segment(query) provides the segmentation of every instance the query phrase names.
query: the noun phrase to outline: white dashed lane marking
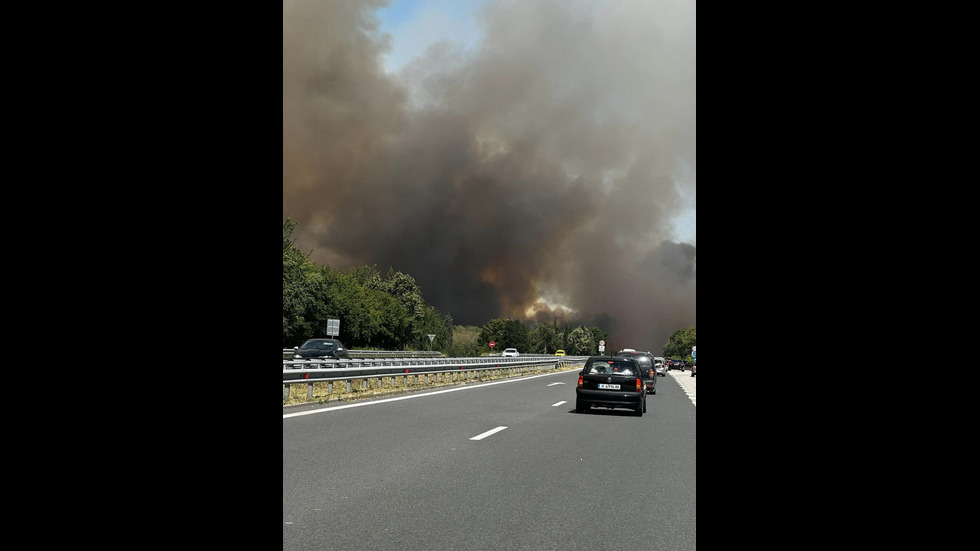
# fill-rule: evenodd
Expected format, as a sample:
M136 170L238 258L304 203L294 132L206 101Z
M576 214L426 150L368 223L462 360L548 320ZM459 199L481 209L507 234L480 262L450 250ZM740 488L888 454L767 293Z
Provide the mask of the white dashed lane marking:
M481 440L503 430L508 428L505 426L499 426L495 428L478 435L470 438L470 440Z

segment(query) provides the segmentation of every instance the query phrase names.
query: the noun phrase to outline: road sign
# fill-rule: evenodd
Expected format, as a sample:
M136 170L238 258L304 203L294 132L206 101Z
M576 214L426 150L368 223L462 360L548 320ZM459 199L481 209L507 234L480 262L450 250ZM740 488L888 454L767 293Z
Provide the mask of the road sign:
M605 346L604 345L600 345L598 349L600 352L604 352L605 348Z
M600 340L599 345L604 347L605 343L606 344L604 340Z
M696 361L696 346L692 346L692 359Z
M496 342L493 341L489 342L489 344L490 348L494 348L495 347L495 343Z
M328 319L327 328L327 334L330 336L335 337L339 335L340 319Z
M430 343L434 340L435 334L429 334L427 335L430 340Z

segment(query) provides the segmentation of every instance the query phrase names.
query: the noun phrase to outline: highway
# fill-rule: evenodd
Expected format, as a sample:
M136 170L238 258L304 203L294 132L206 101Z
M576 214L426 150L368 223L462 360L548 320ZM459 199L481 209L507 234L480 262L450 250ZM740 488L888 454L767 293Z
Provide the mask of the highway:
M657 394L648 396L648 412L639 418L626 410L595 409L582 415L574 412L577 370L434 390L379 400L283 409L283 550L559 550L638 549L693 550L696 544L696 378L674 371L658 379ZM628 518L638 519L635 530L626 529Z

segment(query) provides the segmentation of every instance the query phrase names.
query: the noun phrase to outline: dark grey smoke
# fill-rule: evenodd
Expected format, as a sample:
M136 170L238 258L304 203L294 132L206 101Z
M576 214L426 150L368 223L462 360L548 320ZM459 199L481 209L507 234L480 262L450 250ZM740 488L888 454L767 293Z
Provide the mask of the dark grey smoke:
M427 301L463 324L481 325L493 317L594 322L611 332L611 345L659 350L673 330L696 324L696 247L678 242L672 225L696 194L696 59L695 2L607 2L599 10L594 3L558 1L520 1L491 3L481 15L486 38L474 52L440 43L397 75L385 74L382 56L390 46L373 15L385 2L357 0L283 0L283 214L298 222L297 244L334 269L375 263L384 272L388 266L415 276Z

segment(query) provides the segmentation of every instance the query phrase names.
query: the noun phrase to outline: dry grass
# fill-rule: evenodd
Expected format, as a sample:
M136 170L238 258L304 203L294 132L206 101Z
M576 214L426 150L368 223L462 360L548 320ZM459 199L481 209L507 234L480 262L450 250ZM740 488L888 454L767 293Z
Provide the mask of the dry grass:
M422 376L419 377L419 384L415 384L415 376L394 375L394 387L391 376L367 379L366 388L362 388L362 380L351 380L351 391L347 392L346 381L334 381L332 392L328 391L328 382L314 382L312 397L309 397L308 384L304 381L297 381L291 384L289 399L283 398L283 406L316 403L344 402L405 393L441 387L460 386L494 380L526 376L518 373L512 376L508 370L492 371L488 370L481 372L469 372L470 378L463 376L461 380L451 380L450 375L461 375L468 372L457 372L433 375L428 375L429 383L424 382ZM563 371L580 369L581 365L572 365L557 369Z

